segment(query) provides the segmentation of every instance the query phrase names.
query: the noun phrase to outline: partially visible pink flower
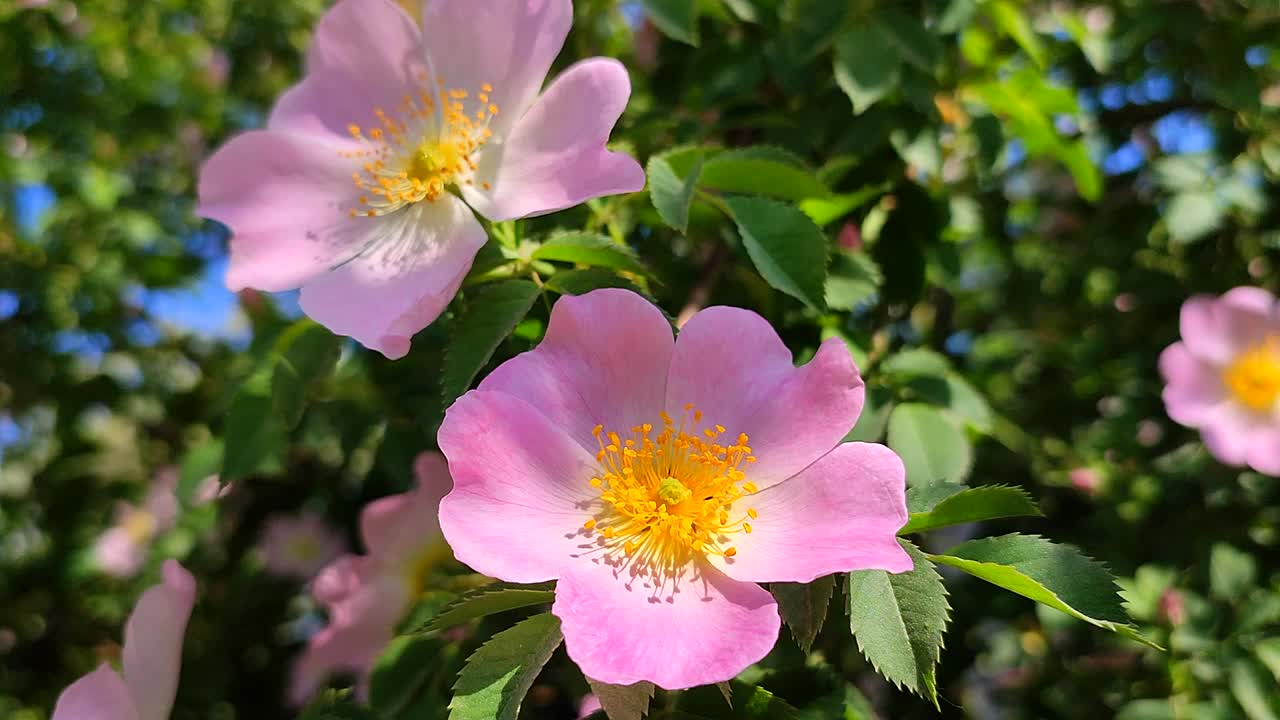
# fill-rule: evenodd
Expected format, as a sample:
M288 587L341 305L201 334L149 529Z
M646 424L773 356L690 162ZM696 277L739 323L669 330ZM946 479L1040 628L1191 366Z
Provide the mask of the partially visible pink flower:
M64 690L56 703L52 720L164 720L169 717L177 690L185 629L193 607L196 590L194 578L177 561L169 560L163 565L163 582L144 591L125 625L121 674L105 663Z
M859 227L854 222L847 222L843 226L837 237L837 241L841 248L850 251L860 251L864 246Z
M603 709L602 703L596 695L592 694L588 694L582 698L579 707L579 720L584 720L593 714Z
M1102 485L1102 476L1098 471L1092 468L1085 467L1081 467L1070 470L1069 477L1071 485L1080 492L1091 496L1097 494Z
M857 569L910 570L913 564L895 538L906 519L903 461L884 445L841 442L862 410L865 386L843 341L824 342L808 365L794 367L791 353L767 321L750 311L718 306L697 312L676 338L661 310L631 291L608 289L558 300L541 345L503 364L450 408L438 435L456 484L439 509L441 526L459 559L484 574L519 583L559 580L552 612L560 618L568 653L588 678L622 686L646 680L672 690L729 680L772 649L781 626L776 602L758 582L808 582L820 576Z
M306 77L279 99L264 130L240 134L207 161L199 181L199 213L228 225L232 232L228 287L278 291L301 287L301 307L316 321L394 359L407 354L412 336L437 318L456 293L487 235L472 211L494 222L556 212L596 197L638 191L645 185L644 172L632 157L606 150L606 143L631 94L627 70L614 59L594 58L575 63L538 94L573 22L571 0L431 0L424 5L421 26L392 0L341 0L320 20L309 52Z
M452 557L439 529L437 517L440 500L452 485L444 457L437 452L424 452L415 459L416 488L408 493L386 497L370 503L361 513L360 528L367 555L343 555L321 571L312 584L313 595L329 612L329 625L314 636L294 666L290 692L290 701L301 705L333 673L352 672L364 679L376 658L394 635L395 626L424 588L430 572Z
M192 496L191 501L193 505L200 506L224 497L232 490L233 484L229 483L224 485L218 475L210 475L201 480Z
M1182 594L1175 588L1165 588L1159 599L1159 616L1173 626L1181 625L1186 619L1186 609Z
M1240 287L1219 297L1197 296L1185 301L1181 313L1181 341L1170 346L1160 356L1160 370L1167 384L1162 395L1170 418L1183 425L1199 429L1206 447L1222 463L1239 466L1248 465L1259 472L1280 476L1280 303L1268 292L1260 288Z
M309 511L296 516L274 515L267 519L259 545L263 558L264 568L268 573L283 577L293 577L303 580L310 580L321 569L348 550L343 534L327 523L321 515Z
M158 471L142 504L135 506L124 502L118 503L113 526L102 533L94 544L93 553L96 564L104 573L116 577L125 578L135 576L144 564L152 542L158 535L172 528L178 516L178 501L175 493L178 479L176 467L167 466Z

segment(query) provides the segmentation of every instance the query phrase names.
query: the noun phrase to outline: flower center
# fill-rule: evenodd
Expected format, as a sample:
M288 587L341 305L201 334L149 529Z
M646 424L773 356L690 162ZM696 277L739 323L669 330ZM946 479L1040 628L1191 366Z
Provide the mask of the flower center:
M399 107L391 115L381 107L374 110L380 125L367 128L352 123L348 129L353 138L366 146L362 151L342 151L342 157L363 159L362 171L353 172L352 182L362 191L359 207L348 209L351 217L384 215L414 203L434 200L458 183L473 184L471 177L477 166L472 156L493 135L487 125L500 108L489 100L494 88L485 82L474 94L464 89L446 88L443 79L438 80L439 90L432 90L423 73L419 78L420 90L404 97Z
M299 535L291 540L288 546L289 555L295 560L302 563L309 563L317 559L321 553L321 548L319 542L313 537L309 535Z
M405 572L408 582L409 600L415 600L423 594L425 590L433 585L432 577L438 567L452 555L448 545L442 541L435 542L412 557L407 564Z
M1236 400L1255 411L1264 412L1275 409L1280 398L1280 338L1271 338L1260 345L1249 350L1238 357L1224 371L1223 378L1226 385Z
M737 552L730 539L736 533L752 533L751 521L759 516L753 507L734 514L733 503L759 490L739 468L756 461L745 434L738 434L735 444L727 445L719 441L727 430L718 424L699 430L702 415L689 404L679 425L666 412L661 413L662 427L655 436L653 424L645 424L632 428L628 439L597 425L594 432L600 447L597 457L602 472L589 482L601 491L598 508L582 527L599 535L606 557L618 564L631 566L634 573L674 578L692 560L710 555L733 557Z
M143 511L135 510L128 513L122 520L121 525L124 529L127 536L136 544L140 544L149 540L155 533L158 527L155 517L150 513Z

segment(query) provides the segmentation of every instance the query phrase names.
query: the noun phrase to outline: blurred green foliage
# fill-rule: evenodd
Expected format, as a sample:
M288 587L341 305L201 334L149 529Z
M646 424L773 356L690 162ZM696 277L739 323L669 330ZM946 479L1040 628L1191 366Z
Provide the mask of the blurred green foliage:
M202 588L188 638L176 718L282 718L287 664L320 618L297 584L266 577L251 550L268 513L312 506L349 531L363 502L408 487L413 455L431 445L446 402L478 374L538 341L554 294L613 284L643 289L675 317L709 304L745 305L765 314L802 359L828 336L846 340L868 379L868 409L849 439L888 441L918 477L1026 487L1046 517L990 520L987 530L1035 533L1078 545L1122 577L1129 612L1166 653L1129 642L961 575L947 574L951 619L935 682L945 716L1268 720L1280 714L1280 480L1220 466L1162 411L1156 355L1177 337L1178 306L1188 295L1253 284L1280 291L1280 216L1274 186L1280 169L1280 6L1239 1L789 0L577 0L575 28L556 66L599 53L624 60L636 90L613 141L648 163L652 193L608 199L550 217L497 227L469 282L537 280L543 298L489 334L459 320L488 295L527 308L527 284L465 289L450 314L418 336L411 355L395 364L292 323L290 303L246 292L233 315L253 333L245 343L170 323L146 298L149 291L190 287L225 253L223 230L191 213L199 161L229 134L261 125L272 100L294 80L322 0L39 0L0 2L0 633L0 717L43 719L63 686L115 652L123 619L164 556L183 559ZM849 637L840 587L807 656L785 634L774 654L742 678L808 717L931 718L933 706L880 680ZM183 511L136 580L109 579L96 570L89 550L121 499L136 499L162 466L178 465ZM507 624L484 619L464 641L395 649L440 661L421 681L427 707L444 702L461 658ZM524 704L528 717L569 717L585 687L560 652ZM239 480L216 506L192 501L198 481L218 471ZM948 529L923 536L923 549L936 553L965 538ZM277 370L290 352L324 356L295 376ZM451 360L444 349L465 342L469 355ZM546 243L563 228L584 234Z

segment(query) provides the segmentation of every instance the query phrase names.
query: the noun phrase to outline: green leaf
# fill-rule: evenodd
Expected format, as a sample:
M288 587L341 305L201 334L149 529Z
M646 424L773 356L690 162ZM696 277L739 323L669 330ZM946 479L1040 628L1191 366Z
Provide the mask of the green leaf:
M639 288L635 284L611 271L600 268L588 268L575 270L561 271L546 280L544 284L547 289L563 295L580 295L601 288L622 288L640 292Z
M1190 243L1203 238L1217 230L1223 218L1223 211L1213 191L1199 190L1179 193L1173 196L1164 212L1164 220L1171 239L1177 243Z
M976 577L1055 609L1090 624L1157 648L1155 644L1144 638L1130 625L1112 576L1103 565L1084 555L1074 546L1056 544L1037 536L1012 534L971 541L951 549L945 555L929 555L934 562L958 568Z
M883 183L864 187L856 191L827 197L817 197L801 200L799 208L817 224L824 227L842 218L870 201L883 195L892 185Z
M450 720L516 720L521 703L539 673L563 639L559 620L548 612L529 618L495 635L470 656L454 687L454 696L450 704Z
M886 373L908 377L923 376L942 376L950 372L950 362L945 356L933 350L922 348L909 348L901 351L887 357L881 365L880 369Z
M545 586L525 586L497 584L476 589L454 600L425 622L407 631L414 634L430 633L493 614L520 608L554 602L554 590Z
M808 61L825 51L841 28L850 3L827 0L785 0L779 10L781 25L781 38L790 57L802 62Z
M1277 683L1280 683L1280 637L1273 637L1264 639L1256 643L1253 649L1255 655L1270 671L1275 677Z
M1166 699L1145 699L1130 702L1123 706L1116 715L1115 720L1177 720L1172 703Z
M972 467L972 448L966 436L952 420L935 408L917 403L905 403L897 406L890 417L888 429L888 445L902 458L906 468L908 485L917 486L940 482L959 482L965 479Z
M825 576L808 583L775 582L770 584L769 589L777 601L782 618L787 625L800 648L807 653L820 632L827 616L828 606L834 587L834 576Z
M946 590L939 575L924 554L908 541L899 540L913 562L913 570L895 575L878 569L849 572L848 595L850 626L861 651L881 675L900 688L904 686L929 700L938 708L935 672L950 611Z
M910 513L926 513L930 511L945 499L969 489L968 486L958 483L941 482L908 488L906 492L907 507Z
M922 71L931 75L938 64L941 54L941 48L937 40L922 24L920 20L901 9L888 4L877 5L874 21L877 31L882 32L897 46L899 56Z
M833 68L836 82L852 103L854 114L860 115L894 90L898 85L902 61L897 45L887 33L882 32L871 26L859 25L844 32L836 41Z
M876 293L883 280L879 267L869 255L863 252L853 252L839 250L833 253L825 290L825 298L828 306L834 309L850 311Z
M219 438L212 438L193 448L184 455L179 468L179 476L176 495L183 504L192 504L194 494L199 488L203 480L218 473L224 462L224 442Z
M279 355L275 362L271 383L273 406L282 417L288 429L296 427L304 412L309 388L332 374L340 356L343 339L320 325L308 322L296 325L288 330L277 345Z
M892 391L882 386L872 386L867 389L863 409L854 427L846 436L843 442L879 442L883 437L894 406Z
M457 646L444 643L437 637L402 636L393 639L379 655L372 668L369 678L369 705L380 717L393 718L405 716L405 710L420 704L430 703L438 707L448 701L438 692L431 692L434 676L444 668L446 659L453 659L458 653Z
M666 35L678 41L694 46L698 46L697 11L697 3L693 0L643 0L643 5L653 24Z
M827 259L827 242L820 229L805 215L793 207L762 198L730 197L724 200L736 223L749 256L766 281L775 288L798 299L809 307L819 310L825 309L825 287Z
M955 525L1001 518L1024 516L1042 516L1040 510L1027 492L1015 487L994 485L966 489L940 500L930 511L913 513L907 524L898 532L902 535Z
M533 252L531 256L532 260L558 261L590 266L602 267L641 274L648 272L644 266L629 247L620 244L602 235L579 232L558 235L551 238Z
M241 386L232 399L224 421L224 451L221 479L224 484L256 474L275 474L283 472L288 441L288 430L280 416L275 412L271 392L271 367L267 366L258 370Z
M1209 569L1211 593L1217 598L1230 601L1239 600L1255 585L1257 577L1257 567L1254 558L1249 554L1223 543L1217 543L1211 548Z
M650 720L799 720L799 713L794 707L763 688L738 681L731 681L726 685L731 689L733 704L729 705L723 690L715 686L703 686L683 691L677 698L673 709L651 713Z
M1253 661L1241 658L1233 662L1230 668L1229 684L1232 694L1250 720L1280 720L1280 714L1277 709L1277 698L1276 685L1267 675L1266 671Z
M810 169L754 152L752 148L722 152L708 159L702 166L698 187L725 192L768 196L789 200L827 197L831 192Z
M1047 63L1047 53L1043 44L1023 11L1007 0L992 0L983 5L997 27L1017 43L1039 68L1044 69Z
M321 695L310 703L299 716L297 720L375 720L375 716L370 712L355 702L350 691L334 690L325 690Z
M524 280L510 280L483 286L470 295L460 316L453 324L454 332L444 358L441 374L442 395L446 406L466 391L475 377L488 361L501 343L526 315L538 297L539 288L531 282Z
M682 180L670 160L671 152L651 157L647 165L647 174L651 201L659 215L666 224L682 233L687 232L689 212L695 190L702 172L703 158L699 150L693 157L692 166Z
M655 687L652 683L644 681L624 686L607 684L587 678L591 690L599 701L609 720L641 720L646 714L655 691Z

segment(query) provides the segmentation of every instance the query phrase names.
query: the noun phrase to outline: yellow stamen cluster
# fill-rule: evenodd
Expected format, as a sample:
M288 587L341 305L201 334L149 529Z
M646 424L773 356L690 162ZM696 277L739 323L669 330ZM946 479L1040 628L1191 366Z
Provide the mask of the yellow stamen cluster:
M1280 411L1280 338L1271 338L1240 355L1227 367L1223 374L1224 383L1235 399L1250 409L1259 412Z
M493 135L488 125L500 108L489 100L494 88L485 82L474 94L463 89L447 88L442 78L438 80L434 90L425 75L419 77L421 87L416 93L406 95L392 115L382 108L374 109L379 125L367 128L352 123L348 128L352 138L366 146L363 150L342 152L343 157L363 159L362 170L353 173L352 181L361 192L359 207L348 209L351 217L384 215L414 203L438 199L453 184L474 182L469 176L478 168L472 155Z
M752 533L751 521L759 516L753 507L734 514L733 504L758 490L739 467L755 462L746 434L739 434L732 445L719 442L727 430L718 424L699 431L702 414L687 404L684 418L678 426L670 415L661 412L662 427L655 436L655 427L649 423L632 428L628 439L597 425L594 431L600 449L596 457L603 471L589 482L601 491L598 511L582 525L585 530L596 534L607 559L615 566L629 566L634 575L651 575L660 582L678 577L691 560L709 555L731 557L738 553L730 538L737 533Z

